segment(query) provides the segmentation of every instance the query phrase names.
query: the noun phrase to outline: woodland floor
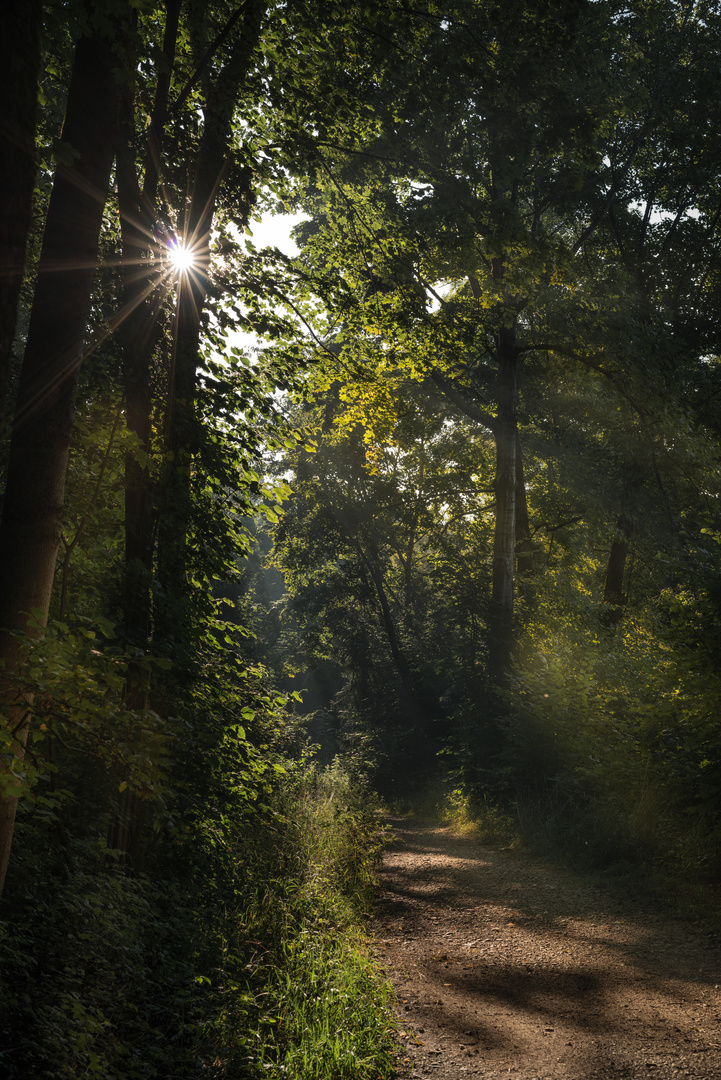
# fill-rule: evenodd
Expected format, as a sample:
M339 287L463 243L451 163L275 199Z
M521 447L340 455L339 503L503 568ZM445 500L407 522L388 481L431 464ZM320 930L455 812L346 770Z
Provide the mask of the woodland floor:
M612 895L576 876L522 852L489 849L437 825L394 818L395 840L385 853L379 876L379 896L374 920L375 952L397 993L401 1049L398 1078L510 1078L517 1080L634 1080L638 1078L721 1078L721 945L705 933Z

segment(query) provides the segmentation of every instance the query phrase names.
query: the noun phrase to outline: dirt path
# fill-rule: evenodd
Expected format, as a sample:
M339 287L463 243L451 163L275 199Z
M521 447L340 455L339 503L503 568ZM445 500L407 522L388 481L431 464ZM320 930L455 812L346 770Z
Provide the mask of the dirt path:
M573 876L522 853L488 850L441 827L399 820L392 822L398 838L386 852L380 874L379 899L375 927L376 953L397 991L402 1051L400 1076L446 1080L459 1077L512 1078L516 1080L664 1080L682 1077L721 1079L721 947L681 925L619 902Z

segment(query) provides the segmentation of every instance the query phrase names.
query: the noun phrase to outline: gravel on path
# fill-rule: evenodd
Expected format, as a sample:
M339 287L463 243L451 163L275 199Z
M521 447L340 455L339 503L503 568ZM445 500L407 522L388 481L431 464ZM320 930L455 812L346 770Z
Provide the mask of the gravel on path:
M395 840L386 851L380 871L377 909L373 924L375 954L396 990L400 1049L398 1078L513 1080L676 1080L721 1080L721 946L689 927L621 901L573 875L522 852L492 850L438 825L393 819Z

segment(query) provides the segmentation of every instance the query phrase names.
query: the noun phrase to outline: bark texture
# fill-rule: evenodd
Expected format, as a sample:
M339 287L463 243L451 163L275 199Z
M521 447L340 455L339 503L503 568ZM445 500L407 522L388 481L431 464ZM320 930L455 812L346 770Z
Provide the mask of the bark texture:
M607 627L613 628L622 620L627 598L624 583L629 552L634 531L638 497L643 484L642 478L626 476L621 487L620 508L606 569L603 600L605 606L601 619Z
M36 171L35 134L40 64L40 35L42 6L40 0L25 0L24 4L10 4L4 12L0 45L0 188L3 198L3 212L0 216L0 420L4 416L10 379L12 348L16 327L18 306L23 277Z
M179 281L177 315L170 387L167 447L168 470L165 477L158 542L158 575L164 600L158 611L158 634L166 644L182 635L185 603L189 589L186 578L188 569L187 534L191 511L191 471L199 436L195 404L201 321L207 293L210 258L210 236L219 191L225 172L235 106L250 58L258 43L265 6L263 0L245 0L239 36L209 93L188 216L183 232L184 244L193 251L194 267Z
M123 619L126 638L135 648L146 649L151 632L151 597L153 530L153 490L146 457L151 453L152 416L151 366L153 349L157 339L157 321L160 307L167 297L158 275L158 248L152 231L156 216L164 129L168 115L168 98L177 42L181 0L168 0L163 48L164 62L159 76L148 138L142 191L140 190L133 146L135 129L134 104L129 87L125 95L117 168L123 250L123 306L127 315L122 325L123 371L127 429L134 437L135 448L127 451L125 459L125 577ZM136 689L129 684L127 696L130 708L144 704L135 700Z
M496 470L494 484L496 499L493 558L492 589L489 623L489 664L491 680L498 685L504 682L509 670L512 648L514 586L517 466L517 421L516 410L518 351L515 332L512 328L502 328L499 333L499 369L497 385L498 407L495 429L496 457Z
M619 516L607 563L603 600L605 608L602 614L603 622L609 627L614 627L621 621L627 598L624 589L624 580L629 551L634 528L634 520L625 506Z
M517 434L516 443L516 484L515 507L515 535L516 567L518 575L527 576L534 573L534 555L529 516L524 472L522 450L520 440Z
M6 663L1 694L11 713L17 707L14 668L18 658L15 640L7 631L27 630L32 612L41 626L47 617L61 532L65 480L78 377L90 307L92 285L97 259L99 237L114 153L114 129L118 100L117 62L109 41L95 36L81 38L76 48L62 137L64 161L58 164L47 216L37 284L33 302L9 454L7 482L0 535L0 658ZM0 800L0 890L5 879L17 801L11 796ZM18 756L22 756L28 729L24 723L16 728Z

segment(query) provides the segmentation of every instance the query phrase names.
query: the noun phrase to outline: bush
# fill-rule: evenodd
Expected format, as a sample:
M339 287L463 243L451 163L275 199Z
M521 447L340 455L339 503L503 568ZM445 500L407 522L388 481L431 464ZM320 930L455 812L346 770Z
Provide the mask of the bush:
M369 794L336 765L324 770L292 766L278 778L265 811L235 819L224 813L201 821L194 832L166 842L151 872L129 877L96 834L59 843L47 825L20 823L11 888L3 901L6 919L0 928L0 1068L8 1080L72 1080L80 1075L106 1080L281 1077L302 1080L361 1080L391 1075L391 1021L387 1006L389 991L368 955L360 921L384 836Z
M370 795L337 764L323 770L313 766L292 770L276 792L272 807L274 815L270 828L256 829L243 838L236 891L237 906L222 930L229 955L237 949L235 967L240 996L225 996L226 1007L215 1010L218 1020L214 1038L233 1047L233 1069L245 1076L296 1077L300 1080L389 1076L392 1070L391 1018L387 1008L389 991L366 952L360 918L369 897L373 865L385 840Z
M516 847L520 842L519 824L510 811L495 803L490 797L484 796L474 799L464 793L462 787L456 787L446 795L441 810L441 820L458 832L472 837L483 844L495 847Z

